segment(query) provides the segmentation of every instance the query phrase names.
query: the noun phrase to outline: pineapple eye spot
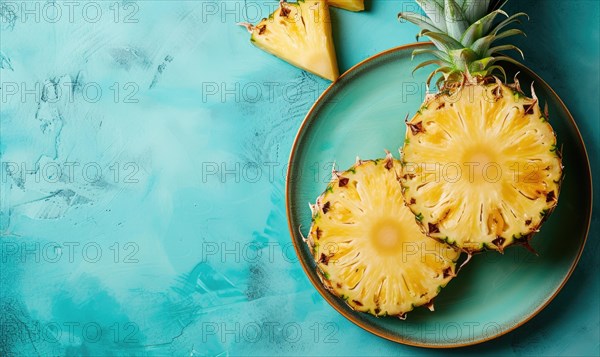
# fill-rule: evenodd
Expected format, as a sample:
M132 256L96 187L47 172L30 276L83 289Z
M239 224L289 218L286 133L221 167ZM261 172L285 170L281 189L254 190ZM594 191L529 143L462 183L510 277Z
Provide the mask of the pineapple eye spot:
M403 238L406 234L404 229L400 223L393 219L384 219L378 221L372 226L370 238L373 247L382 255L398 255L402 250Z

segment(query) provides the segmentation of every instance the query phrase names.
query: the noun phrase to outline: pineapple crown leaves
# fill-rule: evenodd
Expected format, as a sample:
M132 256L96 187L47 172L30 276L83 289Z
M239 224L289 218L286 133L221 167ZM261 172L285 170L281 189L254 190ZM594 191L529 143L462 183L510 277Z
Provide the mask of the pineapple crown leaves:
M515 23L520 23L520 18L529 16L523 12L510 15L501 9L508 0L415 0L425 15L412 12L401 12L398 17L419 26L421 30L417 36L417 40L424 35L430 39L437 49L418 49L413 52L413 57L424 54L433 55L436 59L426 61L418 65L415 70L431 65L435 65L439 67L431 73L427 81L428 86L437 73L444 74L437 82L438 87L442 82L462 82L466 79L486 78L491 76L498 71L506 80L506 75L502 67L495 63L502 61L517 63L519 62L501 53L508 51L516 51L524 58L523 52L516 46L510 44L494 46L495 41L517 35L526 35L523 31L516 29L506 29L506 27Z

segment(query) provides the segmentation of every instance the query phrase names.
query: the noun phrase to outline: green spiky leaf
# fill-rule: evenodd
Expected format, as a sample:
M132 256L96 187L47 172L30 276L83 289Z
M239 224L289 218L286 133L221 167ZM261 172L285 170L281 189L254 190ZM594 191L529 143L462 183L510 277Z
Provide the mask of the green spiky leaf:
M418 49L413 51L412 56L412 60L416 56L424 54L430 54L445 62L450 62L451 60L447 53L438 50L426 49Z
M476 71L483 71L488 68L491 64L493 64L494 57L489 56L491 57L482 58L478 60L472 62L470 65L471 70Z
M466 72L468 68L470 63L477 60L479 56L472 50L468 48L464 48L456 50L450 51L450 55L455 68L461 71Z
M492 57L492 58L488 63L488 68L495 63L500 62L502 61L511 63L516 65L520 65L520 63L514 59L510 57L506 56L498 56L496 57Z
M433 32L428 30L422 30L419 35L422 36L427 36L434 44L438 49L444 52L448 53L452 50L463 48L462 44L453 38L444 33L437 32Z
M488 13L489 3L490 5L490 0L461 0L458 2L462 3L462 8L468 20L472 23L476 21L484 16Z
M492 34L481 38L476 41L471 45L471 49L483 57L487 56L488 52L490 49L492 44L497 40L516 35L522 35L526 36L524 32L520 30L516 29L511 29L498 34Z
M414 68L413 73L419 69L430 65L435 65L433 64L440 66L444 65L444 62L439 60L429 60L424 62L423 62L418 65Z
M436 0L415 0L431 21L434 26L438 28L443 32L447 31L445 19L444 14L443 3Z
M462 36L469 26L469 24L462 10L456 3L454 0L445 0L444 11L447 31L448 35L457 40L461 39Z
M508 18L501 22L496 26L492 32L492 33L496 34L501 30L507 26L514 23L520 23L519 17L527 17L529 20L529 16L525 13L521 12L508 17Z
M485 35L488 32L497 16L501 14L508 18L509 16L507 13L501 10L496 10L475 22L465 31L461 38L461 43L465 46L472 46L473 42Z
M496 38L494 35L490 35L477 39L470 47L471 49L478 54L483 57L487 52Z
M513 45L501 45L503 46L499 46L493 47L491 48L487 51L486 56L491 56L496 53L504 52L505 51L512 50L516 51L520 54L522 59L524 59L524 54L522 50L517 47Z
M438 68L432 72L430 74L427 79L426 83L429 88L431 80L439 73L441 73L445 76L439 78L443 80L445 79L454 72L457 71L450 67L441 67L439 68Z
M437 27L433 23L429 18L422 15L411 12L404 12L398 14L398 19L403 19L412 23L418 26L423 29L425 29L436 32L442 32L442 30Z
M497 71L500 72L501 75L503 80L506 81L508 78L506 72L503 67L496 65L492 65L494 66L488 66L484 73L478 74L474 73L474 74L482 76L485 76L489 74L493 74Z
M518 29L510 29L495 35L495 39L497 40L517 35L521 35L527 37L525 33L522 31Z

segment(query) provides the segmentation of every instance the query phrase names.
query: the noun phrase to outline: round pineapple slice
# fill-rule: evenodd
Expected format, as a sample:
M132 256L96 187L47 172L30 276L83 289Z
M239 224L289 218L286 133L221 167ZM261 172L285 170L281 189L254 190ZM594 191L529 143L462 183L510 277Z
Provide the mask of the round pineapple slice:
M401 170L401 163L388 154L387 158L373 161L359 161L346 172L336 173L326 190L312 207L313 221L307 241L312 251L320 278L327 289L344 300L353 309L377 316L397 316L402 318L416 306L426 305L433 310L432 300L455 274L455 263L461 253L452 247L429 238L422 233L413 215L404 203L398 178Z
M446 91L426 100L421 109L409 122L403 153L403 172L401 178L405 200L424 230L429 236L456 246L467 252L476 252L487 248L502 252L509 244L521 243L529 247L529 240L557 204L562 174L561 160L554 131L547 120L547 109L543 114L532 87L533 99L525 96L517 84L509 87L498 82L491 84L469 84L450 92Z

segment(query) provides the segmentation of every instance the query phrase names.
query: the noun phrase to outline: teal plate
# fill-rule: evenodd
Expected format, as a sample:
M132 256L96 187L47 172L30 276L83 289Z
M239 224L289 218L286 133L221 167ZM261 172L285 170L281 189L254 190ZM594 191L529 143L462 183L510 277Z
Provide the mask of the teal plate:
M434 348L466 346L483 342L505 334L522 325L542 310L559 292L575 268L583 249L590 225L592 199L591 176L588 158L580 133L571 115L555 92L540 78L525 67L517 68L522 88L529 89L532 80L541 103L548 102L551 122L562 145L565 177L557 209L531 243L540 255L536 256L521 247L510 247L503 256L495 252L486 252L476 255L436 298L436 311L432 313L424 308L417 308L403 321L393 317L377 318L353 310L340 299L328 292L319 281L311 255L299 232L306 234L311 222L309 204L322 192L330 178L331 164L335 161L339 170L351 167L357 155L365 159L383 157L385 148L395 153L402 146L405 133L404 118L419 108L425 93L424 84L428 71L420 70L411 75L416 62L411 61L412 50L431 45L426 43L399 47L370 58L352 68L326 90L307 115L298 133L290 156L286 192L289 227L296 250L306 274L323 297L341 314L362 328L381 337L404 344Z

